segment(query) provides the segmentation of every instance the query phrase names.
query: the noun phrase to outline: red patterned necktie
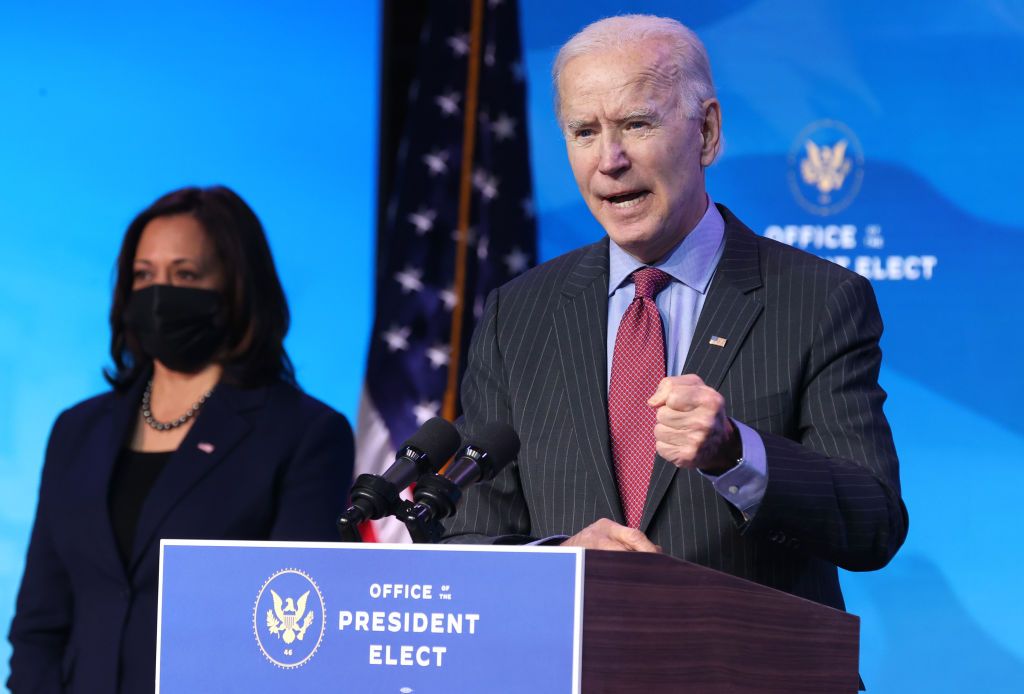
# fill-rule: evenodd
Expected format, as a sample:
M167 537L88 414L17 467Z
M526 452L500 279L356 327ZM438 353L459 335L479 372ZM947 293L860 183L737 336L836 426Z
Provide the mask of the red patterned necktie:
M628 527L639 528L650 480L656 448L653 431L656 424L656 413L646 404L667 372L662 322L654 297L670 283L671 277L660 269L645 267L634 271L635 297L623 315L616 335L609 392L609 427L611 447L620 494Z

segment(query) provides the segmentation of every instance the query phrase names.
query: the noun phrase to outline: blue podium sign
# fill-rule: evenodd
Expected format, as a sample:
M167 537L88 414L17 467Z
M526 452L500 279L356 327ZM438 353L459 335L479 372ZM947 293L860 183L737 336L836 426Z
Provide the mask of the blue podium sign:
M161 545L156 688L159 694L206 692L362 692L408 694L439 692L579 692L581 643L583 551L575 548L372 545L311 543L189 541L165 540Z

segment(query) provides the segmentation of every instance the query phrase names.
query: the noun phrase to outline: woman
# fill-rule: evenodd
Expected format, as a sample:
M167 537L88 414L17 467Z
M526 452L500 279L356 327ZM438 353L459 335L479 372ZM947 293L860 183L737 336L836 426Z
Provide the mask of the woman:
M349 490L353 463L353 437L346 418L298 390L283 342L289 323L288 308L260 222L246 203L228 188L186 188L161 197L130 224L121 247L111 315L113 369L106 374L114 389L64 411L55 422L47 450L36 517L10 637L13 648L9 685L14 692L152 692L154 681L159 543L161 538L211 538L245 540L335 540L334 520Z

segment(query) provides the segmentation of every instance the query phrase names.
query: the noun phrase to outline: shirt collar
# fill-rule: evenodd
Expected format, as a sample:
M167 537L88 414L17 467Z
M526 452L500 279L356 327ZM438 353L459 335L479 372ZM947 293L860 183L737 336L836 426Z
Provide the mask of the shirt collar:
M714 260L721 246L724 235L724 219L708 195L707 209L695 228L660 261L652 266L662 270L678 281L702 294L706 292L715 269ZM635 270L645 265L610 240L609 247L609 297L629 278Z

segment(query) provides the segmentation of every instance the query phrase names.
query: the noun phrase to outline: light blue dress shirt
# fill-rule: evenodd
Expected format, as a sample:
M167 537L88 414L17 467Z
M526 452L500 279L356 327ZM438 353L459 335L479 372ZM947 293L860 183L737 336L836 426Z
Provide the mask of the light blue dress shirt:
M672 277L672 281L655 299L665 331L667 374L681 375L708 289L724 249L724 219L709 197L706 212L696 226L665 258L653 265ZM754 515L762 499L767 483L766 455L763 441L755 431L741 422L732 420L739 432L742 446L742 458L738 464L718 477L700 473L710 480L719 494L739 510L747 520ZM609 249L609 284L607 350L607 378L610 382L616 336L623 315L635 296L635 288L630 274L645 265L610 240Z

